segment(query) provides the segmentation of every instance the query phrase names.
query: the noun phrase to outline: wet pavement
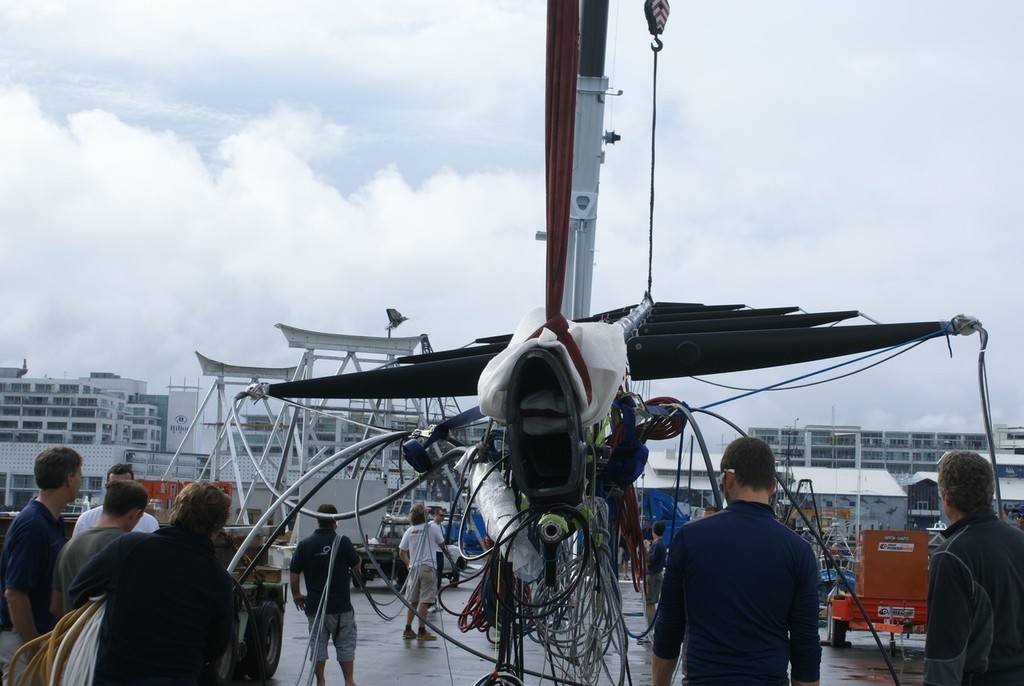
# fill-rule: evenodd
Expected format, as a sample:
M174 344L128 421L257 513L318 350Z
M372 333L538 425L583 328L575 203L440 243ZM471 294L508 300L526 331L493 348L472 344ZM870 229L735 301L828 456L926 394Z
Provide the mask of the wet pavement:
M475 631L463 634L458 628L456 616L444 612L428 614L428 619L438 637L438 641L424 642L403 639L405 606L391 595L382 581L376 580L368 584L371 596L385 614L398 617L389 622L377 615L368 599L356 589L352 591L358 629L358 639L355 663L355 681L361 686L374 686L381 684L474 685L492 671L492 664L443 639L441 633L486 655L493 655L494 649L483 633ZM850 632L847 636L853 647L844 649L823 647L821 684L844 686L863 684L902 684L908 686L921 686L924 636L896 637L897 655L891 658L898 681L893 679L869 632ZM308 633L305 616L290 604L285 614L281 662L274 678L267 682L276 686L309 683L309 669L303 665ZM628 677L621 683L650 686L650 648L631 639L626 653ZM641 596L626 582L619 583L627 629L638 634L643 628ZM462 608L471 595L468 587L447 589L443 598L448 607ZM344 686L340 668L333 658L333 648L326 668L327 686ZM538 644L526 641L526 665L539 670L544 662ZM608 657L611 674L619 675L618 656ZM527 675L524 684L556 683ZM595 683L612 685L620 682L605 677ZM886 651L890 647L888 634L882 636ZM680 683L678 675L672 683Z

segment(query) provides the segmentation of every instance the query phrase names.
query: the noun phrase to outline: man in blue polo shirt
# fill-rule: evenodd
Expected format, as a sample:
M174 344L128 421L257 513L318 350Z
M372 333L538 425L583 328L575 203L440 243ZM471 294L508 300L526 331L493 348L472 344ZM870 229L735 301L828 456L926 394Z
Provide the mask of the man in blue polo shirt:
M82 475L82 456L66 445L44 449L35 459L34 474L39 493L14 519L8 531L0 558L0 669L16 678L27 663L20 660L12 672L9 663L15 651L23 644L52 629L58 620L50 611L53 569L57 555L65 543L64 527L60 515L66 505L75 499L80 487Z
M817 686L819 678L820 657L816 562L809 545L776 520L769 503L776 486L774 457L768 445L755 438L739 438L728 445L721 459L721 488L729 504L725 510L685 525L673 538L667 560L654 637L652 665L652 686L669 686L684 637L688 638L684 666L687 683L693 686L717 685L740 686Z

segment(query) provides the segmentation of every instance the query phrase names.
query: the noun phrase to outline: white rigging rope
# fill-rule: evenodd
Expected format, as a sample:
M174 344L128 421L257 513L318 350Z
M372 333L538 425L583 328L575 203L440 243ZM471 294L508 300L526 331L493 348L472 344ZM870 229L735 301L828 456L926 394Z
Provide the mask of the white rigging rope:
M82 615L71 628L68 636L60 644L55 662L60 665L62 653L68 652L68 657L62 675L55 669L50 673L49 686L90 686L93 682L99 642L100 631L106 608L106 594L89 600L99 606L93 611Z
M588 556L575 549L579 543L571 536L559 544L557 564L560 571L557 577L559 584L552 588L546 587L542 580L534 582L532 587L534 604L561 602L560 609L534 618L537 640L544 647L551 669L559 671L561 678L580 683L599 683L603 674L614 683L625 683L627 638L622 613L621 601L608 541L608 505L602 498L590 498L585 503L592 516L587 523L591 534L582 540L592 548ZM618 656L617 675L613 677L608 655Z

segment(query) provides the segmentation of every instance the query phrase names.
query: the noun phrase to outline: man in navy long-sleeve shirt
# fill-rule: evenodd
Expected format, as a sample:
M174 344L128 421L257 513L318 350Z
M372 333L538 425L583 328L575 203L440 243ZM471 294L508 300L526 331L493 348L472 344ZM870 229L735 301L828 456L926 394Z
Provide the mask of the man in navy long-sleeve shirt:
M790 665L792 686L814 686L818 685L821 652L818 633L818 611L815 558L808 544L776 520L768 502L775 488L775 459L768 445L758 439L741 438L729 444L721 460L721 485L729 505L723 512L685 525L673 538L667 561L655 632L652 662L653 686L668 686L677 663L684 637L688 638L684 667L688 685L762 686L787 684Z

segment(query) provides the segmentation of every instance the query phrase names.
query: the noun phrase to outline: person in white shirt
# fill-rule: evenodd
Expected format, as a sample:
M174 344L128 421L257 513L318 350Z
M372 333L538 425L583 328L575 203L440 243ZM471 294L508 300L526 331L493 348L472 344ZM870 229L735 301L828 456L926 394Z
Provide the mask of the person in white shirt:
M96 525L102 514L102 504L81 514L78 519L74 528L73 536ZM131 465L123 463L114 464L108 471L106 484L118 481L134 481L134 473ZM132 531L146 533L152 533L160 529L160 523L150 514L144 512Z
M417 503L410 508L409 521L413 526L406 530L399 545L399 555L407 567L406 596L409 606L403 638L424 641L436 640L436 636L426 630L424 618L430 604L436 600L437 586L436 554L441 548L444 542L440 527L426 521L425 504ZM412 625L415 607L419 617L419 625L418 632L413 632Z

